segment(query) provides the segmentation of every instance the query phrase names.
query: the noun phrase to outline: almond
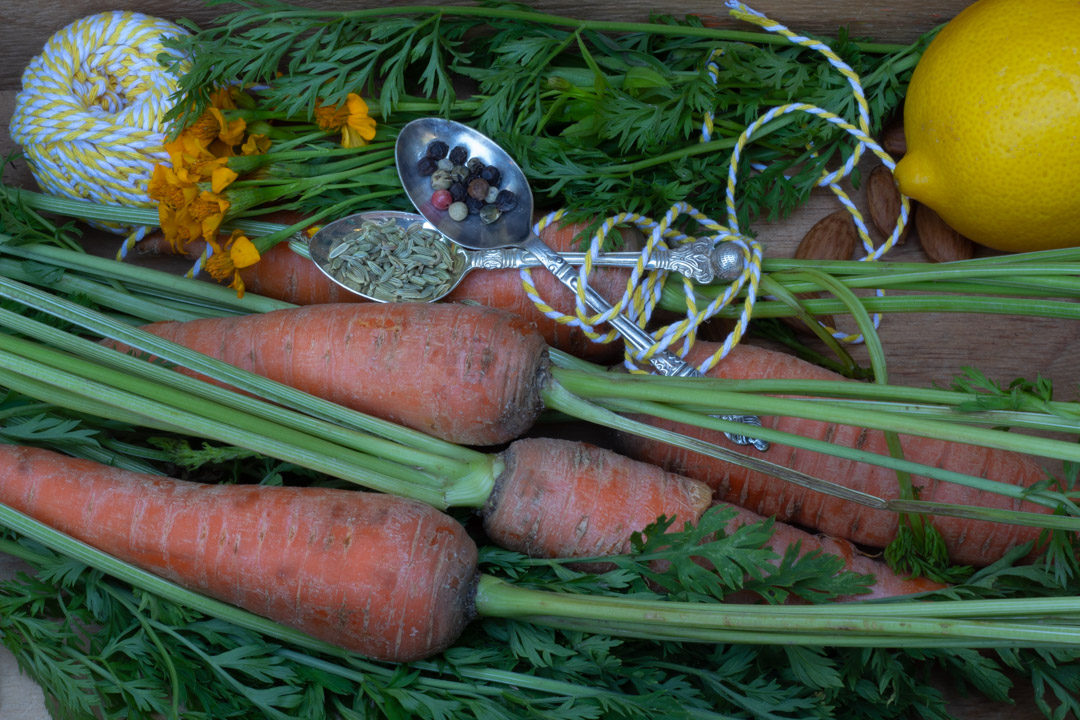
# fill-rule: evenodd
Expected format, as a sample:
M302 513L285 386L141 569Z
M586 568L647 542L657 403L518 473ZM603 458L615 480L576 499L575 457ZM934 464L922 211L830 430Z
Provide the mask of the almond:
M794 252L794 257L798 259L831 260L849 260L854 252L858 239L857 232L852 218L848 210L840 209L824 217L808 230ZM783 318L784 323L799 332L810 332L808 328L797 318ZM835 320L829 315L820 315L817 320L833 328ZM823 293L813 293L803 297L822 297Z
M852 218L848 210L842 209L825 216L809 229L800 242L794 253L795 259L838 260L849 260L854 252L858 239L858 235Z
M921 247L932 262L947 262L971 258L974 254L974 243L951 227L933 210L927 206L919 204L915 212L915 225Z
M894 159L898 159L906 153L906 138L902 122L895 122L886 127L882 134L880 142L882 148Z
M891 171L883 164L877 164L869 174L866 184L866 197L869 215L873 225L883 238L888 238L894 230L898 221L902 203L901 194L895 182ZM900 234L897 243L903 243L906 239L910 219Z

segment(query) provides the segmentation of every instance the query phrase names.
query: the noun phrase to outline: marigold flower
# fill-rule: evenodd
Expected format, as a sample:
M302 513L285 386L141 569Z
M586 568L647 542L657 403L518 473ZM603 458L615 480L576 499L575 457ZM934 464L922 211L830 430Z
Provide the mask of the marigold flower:
M198 197L187 206L190 228L198 227L199 231L194 236L201 235L207 242L211 242L216 236L226 213L230 206L229 200L215 193L203 190Z
M159 206L165 206L174 210L184 207L196 198L199 191L194 183L181 178L175 170L163 164L156 164L148 185L148 194L151 199L159 203Z
M228 240L221 246L215 241L209 242L213 250L206 263L206 269L215 280L222 281L231 276L230 288L236 289L239 298L243 296L245 289L239 270L252 265L259 261L260 255L254 243L239 230L233 230Z
M265 154L269 150L271 143L270 139L266 135L260 134L250 134L241 147L240 154L246 156Z
M370 117L368 105L359 95L351 93L347 96L346 106L348 111L347 121L342 128L342 145L348 149L365 145L374 138L376 130L376 124L374 119Z
M342 135L342 146L348 148L358 147L367 144L375 135L376 121L370 117L368 105L358 94L348 93L345 106L329 107L318 105L315 110L315 119L320 128L327 131L340 130Z

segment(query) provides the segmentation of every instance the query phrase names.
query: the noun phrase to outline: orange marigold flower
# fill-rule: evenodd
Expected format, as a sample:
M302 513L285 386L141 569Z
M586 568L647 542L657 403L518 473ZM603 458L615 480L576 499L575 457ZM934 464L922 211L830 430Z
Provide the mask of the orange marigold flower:
M230 206L229 200L215 193L203 190L198 197L187 206L191 224L199 227L201 236L209 243L215 238L226 213Z
M240 90L234 86L229 86L216 89L210 92L210 102L213 107L224 109L237 109L236 94Z
M239 270L254 264L259 261L260 255L254 243L239 230L233 230L229 238L222 247L216 242L210 242L213 251L207 260L206 269L215 280L222 281L231 276L229 287L237 290L238 298L243 296L245 289Z
M250 134L241 147L241 155L247 156L264 154L269 150L271 143L270 139L266 135L260 134Z
M211 174L211 189L213 193L220 193L230 184L237 179L238 173L223 165L214 168Z
M318 104L314 110L315 120L320 129L327 131L334 131L339 129L346 123L348 116L348 112L346 108L342 106L335 107L325 106Z
M175 210L185 206L195 199L198 194L198 189L193 182L182 179L174 169L162 164L156 164L148 185L148 196L159 204Z
M350 93L347 97L346 105L348 112L347 122L342 126L342 145L348 149L365 145L374 138L376 130L376 124L374 119L370 117L367 104L358 94Z

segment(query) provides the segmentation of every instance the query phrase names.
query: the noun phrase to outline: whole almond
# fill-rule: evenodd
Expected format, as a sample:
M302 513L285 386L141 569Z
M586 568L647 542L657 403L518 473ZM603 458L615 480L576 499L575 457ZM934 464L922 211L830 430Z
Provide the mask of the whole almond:
M870 173L866 182L866 197L870 219L875 228L883 238L889 238L897 225L901 208L901 194L895 182L891 171L883 164L877 164ZM901 232L897 244L905 242L911 219Z
M915 226L921 246L930 260L934 262L946 262L967 259L974 256L974 243L947 224L935 211L923 204L919 204L915 212Z
M799 259L832 260L849 260L854 252L858 240L858 236L851 214L845 209L840 209L824 217L809 229L800 242L794 252L794 258Z
M906 138L902 122L894 122L886 127L883 131L881 137L881 147L894 159L898 159L906 153Z
M832 260L849 260L854 252L858 238L857 232L852 217L846 209L840 209L824 217L809 229L794 252L795 259ZM794 318L783 318L784 323L798 332L811 332L800 319ZM835 327L834 318L830 315L820 315L816 318L826 326ZM803 296L814 298L822 297L823 293L813 293Z

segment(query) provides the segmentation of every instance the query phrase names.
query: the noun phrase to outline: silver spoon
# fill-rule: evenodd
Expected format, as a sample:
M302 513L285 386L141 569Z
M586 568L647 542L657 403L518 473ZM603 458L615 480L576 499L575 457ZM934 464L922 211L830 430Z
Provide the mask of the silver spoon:
M504 247L518 247L532 254L565 285L577 292L579 281L578 271L532 232L533 199L530 186L517 163L494 141L469 126L448 119L429 117L411 121L402 128L396 140L395 157L398 173L406 193L419 212L446 237L468 249L481 250ZM450 149L462 145L470 158L477 158L486 165L497 168L501 176L497 186L516 195L516 206L504 212L493 222L483 223L476 214L470 214L460 220L453 219L448 211L439 209L432 203L431 177L421 172L418 163L426 154L430 143L436 140L444 141ZM637 352L645 353L653 346L653 338L625 315L617 314L608 321ZM661 374L672 376L698 377L702 375L696 368L670 352L661 350L648 358ZM603 313L613 309L607 300L586 285L583 293L587 303L594 312ZM768 444L748 437L728 435L734 441L764 449ZM738 416L733 418L752 424L761 424L754 416Z
M542 266L531 253L516 247L469 250L447 239L419 214L394 211L365 211L336 220L321 227L307 242L297 239L290 242L290 247L296 252L311 259L329 278L349 291L378 302L413 301L433 302L445 297L474 269L516 269ZM699 283L735 279L742 272L743 254L730 243L715 247L707 240L698 240L672 249L657 248L644 264L645 271L660 270L677 272ZM396 286L378 279L382 276L375 268L390 264L389 254L377 256L366 249L364 230L390 224L403 233L412 227L409 237L415 241L422 256L439 260L438 275L427 271L427 265L420 262L411 263L411 268L402 267ZM633 268L641 257L639 252L611 252L599 254L593 263L598 266ZM559 253L564 260L575 266L585 262L585 252ZM448 255L435 245L443 245Z

